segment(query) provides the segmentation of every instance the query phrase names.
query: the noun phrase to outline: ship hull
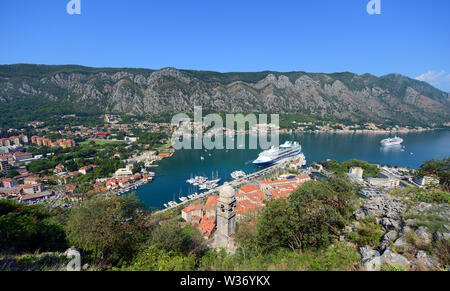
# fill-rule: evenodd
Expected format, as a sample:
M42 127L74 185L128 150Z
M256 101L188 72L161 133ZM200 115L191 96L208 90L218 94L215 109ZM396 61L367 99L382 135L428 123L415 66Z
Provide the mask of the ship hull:
M292 154L278 159L267 161L261 161L261 162L257 160L253 161L254 166L263 167L274 165L279 163L287 159L298 156L298 155L302 154L302 152L301 150L297 152Z
M388 143L381 143L382 146L388 146L401 145L402 142L392 142Z

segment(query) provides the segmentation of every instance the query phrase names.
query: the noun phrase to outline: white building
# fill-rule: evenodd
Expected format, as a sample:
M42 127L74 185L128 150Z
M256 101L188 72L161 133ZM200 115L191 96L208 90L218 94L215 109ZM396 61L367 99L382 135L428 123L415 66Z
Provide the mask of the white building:
M368 178L368 182L371 186L380 187L384 187L391 188L396 187L400 185L400 180L395 178L390 177L381 173L379 173L377 178Z
M363 175L363 171L365 171L360 167L351 167L349 170L349 174L351 174L361 179L362 179Z
M115 173L115 177L119 179L125 178L129 177L133 175L132 171L127 167L128 168L122 168L118 169Z
M428 176L417 177L412 180L417 184L422 187L430 185L438 185L440 181L438 177L430 175L426 175Z

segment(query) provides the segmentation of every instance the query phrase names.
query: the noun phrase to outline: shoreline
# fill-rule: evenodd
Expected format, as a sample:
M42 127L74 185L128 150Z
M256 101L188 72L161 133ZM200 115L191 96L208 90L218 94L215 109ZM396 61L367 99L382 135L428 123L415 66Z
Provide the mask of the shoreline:
M281 134L304 133L327 133L350 134L399 134L414 133L418 133L430 131L449 130L450 128L427 128L425 129L412 129L390 130L373 130L369 129L359 130L298 130L280 129L279 132Z

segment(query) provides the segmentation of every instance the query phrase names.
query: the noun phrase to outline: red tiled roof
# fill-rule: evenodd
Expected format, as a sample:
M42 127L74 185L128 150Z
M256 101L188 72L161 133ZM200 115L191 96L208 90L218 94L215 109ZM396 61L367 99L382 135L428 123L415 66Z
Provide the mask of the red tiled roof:
M271 193L275 199L279 199L281 196L280 197L280 193L279 189L275 189L275 190L270 191Z
M216 225L215 222L215 217L213 216L209 217L203 216L200 223L198 227L199 227L203 235L207 238L209 238Z
M215 195L217 196L209 196L205 204L205 206L211 207L215 207L217 206L217 202L219 198L219 196Z
M258 193L253 193L247 194L247 197L251 200L258 203L264 203L263 201L265 196L263 192L256 192Z
M33 155L30 153L25 153L17 152L13 154L17 157L18 156L24 156Z
M66 191L72 191L76 189L76 186L74 185L67 185L66 187Z
M276 187L282 191L292 191L297 187L292 186L294 185L289 184L285 185L279 185Z
M299 180L296 178L292 179L279 180L271 181L262 181L259 183L266 184L270 184L287 183L295 183Z
M23 195L21 198L21 200L24 201L32 199L41 198L49 196L51 196L51 193L35 193L37 194L33 194Z
M237 203L236 211L237 215L242 215L249 212L254 212L263 207L261 206L260 206L247 200L243 200L238 202Z
M118 182L121 183L126 183L130 181L131 179L127 177L127 178L122 179Z
M187 207L183 209L181 210L186 213L197 210L201 210L202 209L202 205L200 204L193 204L195 205L190 205Z
M28 173L24 173L26 174L19 175L15 177L15 179L19 179L27 177L30 177L34 176L39 177L39 174Z
M258 186L252 185L248 185L244 186L238 189L241 191L246 193L254 191L260 191L260 188Z
M37 183L39 184L25 185L20 185L16 186L24 189L30 189L37 186L38 187L39 187L43 184L41 183Z

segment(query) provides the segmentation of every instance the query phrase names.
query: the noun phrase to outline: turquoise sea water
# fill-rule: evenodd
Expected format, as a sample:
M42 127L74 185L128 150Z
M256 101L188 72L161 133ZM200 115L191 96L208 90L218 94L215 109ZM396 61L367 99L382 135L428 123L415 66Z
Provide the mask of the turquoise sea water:
M346 161L354 158L370 162L406 167L417 168L425 161L435 158L441 158L450 156L450 131L431 131L419 133L397 134L405 140L401 147L384 148L379 145L379 141L387 136L380 134L350 134L308 133L280 136L280 143L289 140L298 141L302 146L308 165L314 161L322 161L328 159L334 159L340 161ZM140 187L135 191L137 196L150 208L163 208L163 204L171 200L179 202L178 197L187 195L198 191L185 181L192 176L198 175L221 178L222 182L231 179L229 174L236 170L243 170L248 173L258 170L251 163L257 156L260 150L236 149L234 150L181 150L176 152L173 157L162 160L154 170L157 174L155 182ZM205 160L200 160L202 155Z

